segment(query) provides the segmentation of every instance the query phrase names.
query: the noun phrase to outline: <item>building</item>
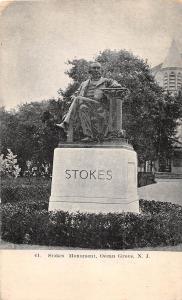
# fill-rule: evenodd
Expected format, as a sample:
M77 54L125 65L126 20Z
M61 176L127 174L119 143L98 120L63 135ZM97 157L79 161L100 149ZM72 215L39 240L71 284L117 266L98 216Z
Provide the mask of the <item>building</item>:
M167 55L164 61L152 69L152 72L156 80L160 86L164 88L164 90L174 93L178 92L182 87L182 51L179 50L175 40L173 40L170 47ZM162 172L170 172L176 174L182 174L182 120L180 121L181 125L178 128L176 137L177 141L174 144L174 149L172 154L171 159L167 159L159 161L157 165L157 171Z
M159 85L165 89L165 90L169 90L171 92L175 92L179 90L182 86L182 50L180 54L180 52L177 46L175 41L173 40L170 47L167 55L164 61L160 64L154 67L152 70L154 76Z

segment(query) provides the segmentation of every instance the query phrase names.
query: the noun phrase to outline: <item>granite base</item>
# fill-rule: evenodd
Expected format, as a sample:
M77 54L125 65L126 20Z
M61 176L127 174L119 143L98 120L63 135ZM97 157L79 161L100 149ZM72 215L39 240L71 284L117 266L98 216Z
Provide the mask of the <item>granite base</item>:
M64 147L56 148L54 154L53 172L51 194L49 205L49 210L60 210L72 212L107 213L111 212L115 213L128 212L132 212L139 213L139 204L137 192L137 159L136 152L130 147L105 145L89 148L83 148L82 145L74 147L70 145L64 146Z

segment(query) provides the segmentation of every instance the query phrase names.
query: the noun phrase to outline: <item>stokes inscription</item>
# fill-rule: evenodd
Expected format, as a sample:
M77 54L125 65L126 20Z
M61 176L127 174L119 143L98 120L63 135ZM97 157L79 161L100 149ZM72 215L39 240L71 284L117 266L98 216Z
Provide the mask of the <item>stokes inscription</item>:
M93 180L108 180L106 181L112 180L112 170L103 170L97 169L99 170L76 170L78 169L68 170L69 169L65 170L65 175L66 179L79 179L86 180L84 179Z

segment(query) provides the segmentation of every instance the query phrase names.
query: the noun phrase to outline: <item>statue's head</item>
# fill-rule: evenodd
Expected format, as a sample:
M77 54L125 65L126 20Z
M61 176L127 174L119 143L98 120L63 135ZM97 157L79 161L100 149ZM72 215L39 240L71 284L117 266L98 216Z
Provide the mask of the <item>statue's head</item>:
M99 79L101 76L101 64L98 62L92 62L91 64L90 62L89 68L89 72L92 78L95 79Z

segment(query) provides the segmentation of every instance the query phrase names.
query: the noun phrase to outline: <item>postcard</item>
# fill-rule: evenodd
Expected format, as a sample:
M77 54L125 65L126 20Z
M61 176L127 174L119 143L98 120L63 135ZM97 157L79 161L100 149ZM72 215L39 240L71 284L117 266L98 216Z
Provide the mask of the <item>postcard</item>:
M0 58L1 64L0 89L1 147L0 162L1 184L1 260L1 300L70 300L75 299L134 300L182 300L182 197L182 28L182 2L178 0L86 0L20 1L0 1Z

